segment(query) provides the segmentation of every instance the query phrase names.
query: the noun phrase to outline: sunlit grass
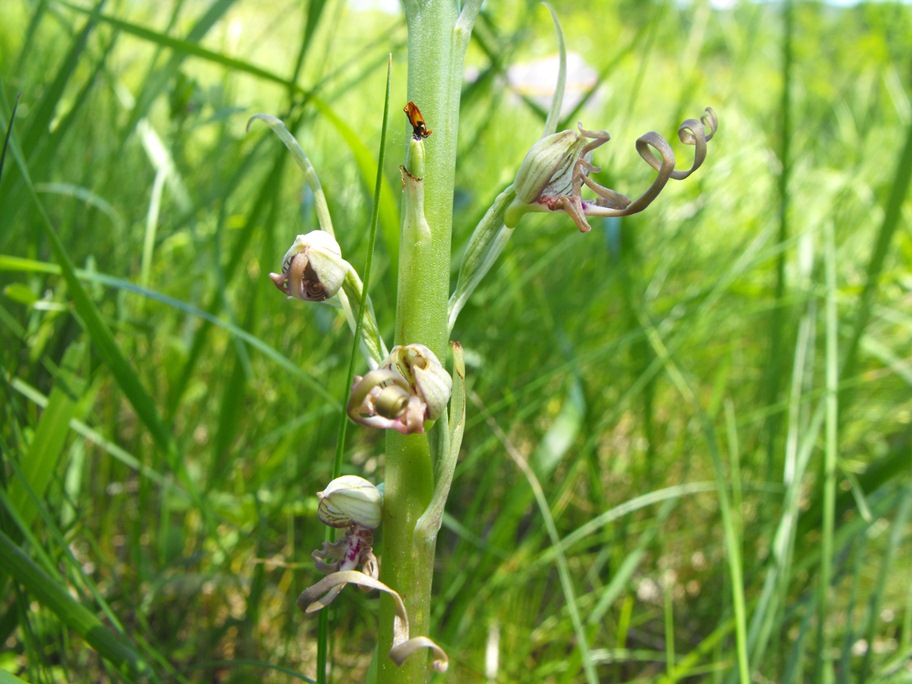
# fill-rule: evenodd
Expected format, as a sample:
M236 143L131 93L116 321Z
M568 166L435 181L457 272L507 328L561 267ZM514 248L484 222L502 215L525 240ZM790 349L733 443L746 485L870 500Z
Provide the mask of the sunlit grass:
M841 10L800 2L793 9L791 70L783 71L783 8L750 3L729 12L628 2L598 10L556 1L569 45L592 67L594 94L572 120L613 134L596 158L604 182L632 195L649 182L632 142L649 129L671 136L681 119L712 105L722 120L706 164L688 183L669 188L646 215L599 222L584 236L563 216L527 216L458 321L454 335L466 347L470 414L437 556L433 634L451 656L453 682L576 682L590 665L602 681L737 681L739 623L747 666L762 681L894 681L908 676L912 641L909 533L912 459L909 268L910 7L883 3ZM314 227L312 200L283 147L264 133L243 133L248 116L261 111L283 117L320 171L346 258L364 264L375 156L379 140L387 53L393 52L393 104L405 98L404 28L394 15L354 12L340 3L288 3L265 10L250 3L105 4L99 21L65 4L12 0L0 28L0 120L6 128L17 92L23 92L0 184L0 357L2 361L2 517L0 668L29 681L100 681L121 666L152 669L156 680L290 681L286 670L314 678L316 621L293 610L294 598L315 577L308 553L323 541L314 496L330 475L351 338L335 310L283 301L267 278L294 235ZM505 70L556 49L546 10L512 1L489 8L470 50L458 163L454 247L457 252L540 133L543 116L502 84ZM392 331L398 166L407 134L405 121L392 118L386 171L392 195L381 221L371 292L382 328ZM361 613L338 609L331 615L333 681L359 681L369 664L377 627ZM357 473L382 478L382 440L350 429L345 459ZM527 460L549 506L543 507L510 453ZM348 591L341 600L375 613L375 599ZM782 83L790 83L789 124L783 128ZM588 665L578 647L580 623L588 643ZM54 234L73 269L53 250Z

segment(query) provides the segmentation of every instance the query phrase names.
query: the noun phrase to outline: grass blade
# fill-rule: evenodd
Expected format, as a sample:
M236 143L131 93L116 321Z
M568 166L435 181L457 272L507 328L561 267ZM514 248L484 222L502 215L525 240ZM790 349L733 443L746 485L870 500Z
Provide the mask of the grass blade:
M551 5L545 1L545 5L551 14L558 40L559 64L558 79L543 131L542 138L556 132L560 119L566 82L567 68L567 58L565 40L561 24L557 14Z
M76 369L84 355L84 345L77 342L68 349L64 357L61 370L40 418L28 452L21 461L22 483L13 478L10 488L11 505L18 511L24 524L30 527L37 513L36 498L40 500L58 469L58 465L64 452L64 445L69 432L69 423L76 417L84 383L76 376Z
M154 676L144 659L123 636L110 630L91 612L73 598L65 589L66 583L61 577L51 577L42 570L0 530L0 566L7 572L41 603L47 607L68 627L77 633L104 658L112 662L122 675L135 679L145 676Z
M831 583L833 572L835 513L837 454L839 446L838 389L839 383L838 342L839 322L837 309L836 254L834 227L829 221L824 228L825 275L826 363L825 377L826 401L825 443L821 499L823 503L823 524L821 532L821 563L818 581L817 620L817 640L818 656L815 669L816 681L833 682L832 664L828 655L831 630L829 614Z
M908 533L907 523L912 511L912 486L906 485L904 489L895 517L891 525L891 531L886 549L879 570L877 580L873 585L866 617L867 627L866 637L867 646L860 669L859 684L864 684L873 670L872 656L874 651L881 614L885 591L888 586L894 559Z
M16 94L17 95L10 117L4 139L2 151L0 151L0 181L2 181L4 163L12 132L13 126L21 97L21 92Z
M859 298L851 337L846 346L846 350L842 366L842 377L850 377L854 372L861 340L871 316L875 297L878 293L879 280L894 234L901 225L903 206L912 178L912 120L907 129L905 143L897 164L886 209L866 271L864 288Z
M546 497L539 481L527 460L512 444L496 422L489 418L488 423L508 454L523 474L532 490L538 507L544 521L552 547L555 551L555 558L562 591L564 595L567 610L571 619L586 681L590 684L598 684L598 677L588 642L589 640L580 614L574 586L566 556L563 551L561 541Z
M57 233L34 187L24 161L17 156L17 160L32 201L38 213L38 222L47 237L71 296L79 322L89 336L102 360L110 370L118 385L157 445L163 452L170 466L180 477L184 486L196 502L200 501L198 488L190 476L170 428L161 417L156 404L141 382L139 375L120 348L98 309L83 286L67 253L67 249ZM200 504L199 509L205 514L209 509Z

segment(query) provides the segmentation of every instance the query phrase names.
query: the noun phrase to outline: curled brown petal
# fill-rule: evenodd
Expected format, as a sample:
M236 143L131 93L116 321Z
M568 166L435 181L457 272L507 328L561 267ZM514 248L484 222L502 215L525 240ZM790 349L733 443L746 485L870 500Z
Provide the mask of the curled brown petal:
M690 169L686 170L676 170L672 172L671 177L677 180L682 180L686 178L701 166L706 156L706 139L703 124L695 119L687 119L681 125L678 130L678 136L682 143L695 146L694 161Z
M632 203L627 197L609 188L603 187L590 179L581 170L577 175L578 180L573 189L577 194L583 184L598 194L598 199L594 202L583 202L585 214L591 216L625 216L637 213L648 207L663 190L669 179L684 180L700 167L705 160L707 151L706 143L712 138L718 128L718 118L712 107L707 107L700 119L686 119L678 129L678 137L683 144L694 146L694 161L690 169L679 171L675 170L676 159L672 148L664 137L653 131L645 134L636 140L636 150L646 163L656 170L657 176L647 191ZM652 150L658 153L657 157Z
M448 668L448 657L441 647L439 646L429 638L424 636L418 636L402 642L392 648L389 653L389 657L399 666L412 654L421 649L427 649L431 650L434 656L431 665L434 670L440 673L446 672Z
M664 137L653 131L645 134L636 140L636 150L648 165L657 171L657 176L648 190L635 201L631 201L628 197L612 189L602 186L588 178L587 171L593 167L581 160L577 163L577 172L574 176L574 185L570 203L565 203L559 207L571 215L584 232L588 229L588 222L585 229L580 223L580 217L576 216L574 210L582 209L586 215L597 216L625 216L637 213L645 209L661 192L674 172L675 156L669 144ZM598 199L593 202L580 200L580 192L583 184L598 195ZM658 158L649 148L658 152Z
M306 613L316 612L327 606L338 594L346 584L354 584L363 588L385 592L393 598L395 605L395 612L393 628L393 645L388 656L401 666L405 659L418 650L425 648L430 649L434 655L432 666L437 672L445 672L448 667L448 657L441 647L427 636L410 637L407 611L400 595L384 583L362 572L356 571L340 571L328 576L302 592L296 603L299 608Z
M685 179L701 166L706 157L706 143L712 138L718 127L718 118L713 108L707 107L700 120L688 119L682 123L678 130L678 135L681 142L686 145L691 145L695 147L693 165L688 171L676 171L672 173L672 178L679 180Z
M706 144L712 137L718 126L718 119L713 109L708 107L699 121L695 119L686 119L678 129L678 136L681 142L686 145L691 145L695 147L693 164L688 171L674 171L671 177L677 180L684 180L701 166L706 157Z
M608 131L604 130L592 130L584 129L581 122L577 122L580 135L593 140L581 149L580 158L585 159L587 155L599 147L607 143L610 139L610 135Z
M708 131L706 135L706 141L711 140L713 136L718 129L718 116L712 107L706 107L704 113L701 117L701 122Z
M322 574L327 575L339 570L340 565L343 561L347 545L343 539L335 542L324 541L321 549L317 549L311 552L311 557L314 561L316 569Z
M583 182L600 195L596 202L597 206L604 207L612 209L623 210L630 206L632 201L628 196L609 188L602 186L594 187L594 182L587 178Z
M296 602L297 607L306 613L316 612L331 604L344 588L347 583L342 576L349 573L353 573L357 571L349 571L345 572L335 572L302 592Z
M624 215L634 214L648 207L661 192L674 172L675 156L669 144L664 137L653 131L645 134L636 140L636 150L640 155L651 167L657 171L657 176L650 188L640 197L629 205L624 211ZM661 158L656 157L649 149L654 148Z

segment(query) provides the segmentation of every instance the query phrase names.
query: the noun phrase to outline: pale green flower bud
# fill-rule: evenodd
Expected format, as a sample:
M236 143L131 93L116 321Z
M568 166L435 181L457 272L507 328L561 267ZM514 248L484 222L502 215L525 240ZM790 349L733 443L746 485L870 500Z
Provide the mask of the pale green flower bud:
M576 158L576 147L580 137L574 130L565 130L547 136L536 142L526 155L515 178L514 185L517 200L528 203L535 202L549 184L562 178L569 180L572 173L572 165Z
M344 528L354 525L373 530L379 526L382 518L382 494L378 488L364 478L352 475L347 475L335 479L321 492L317 494L320 501L318 507L318 516L323 523L331 527Z
M591 163L592 155L591 150L584 150L590 141L580 131L566 130L545 137L536 142L524 158L513 184L517 196L505 213L504 224L509 227L514 227L528 206L545 201L549 198L567 195L571 193L576 165L581 159Z
M316 230L306 234L297 236L293 244L285 254L281 274L270 273L271 280L285 295L308 301L323 301L337 294L351 265L342 259L340 246L330 234L321 230Z

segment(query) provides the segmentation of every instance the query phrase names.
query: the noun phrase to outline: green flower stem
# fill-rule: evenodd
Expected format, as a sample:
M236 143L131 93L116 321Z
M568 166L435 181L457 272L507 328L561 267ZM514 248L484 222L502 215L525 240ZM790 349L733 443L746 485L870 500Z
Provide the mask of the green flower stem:
M248 133L255 120L262 121L276 134L291 153L294 160L303 172L305 179L314 195L317 218L321 229L335 238L334 230L324 191L313 165L298 142L280 119L266 114L255 114L248 122L247 127ZM389 354L380 334L372 304L368 295L362 330L361 350L373 369ZM356 317L363 287L362 282L354 268L350 268L343 282L343 289L338 296L347 320L353 333L357 334L357 324Z
M254 120L259 120L265 123L280 139L292 155L293 159L302 171L309 186L314 194L316 213L321 229L335 237L333 226L324 191L314 168L303 149L292 134L287 129L283 121L273 116L261 113L251 117L247 125L248 133Z
M471 295L499 257L513 232L513 228L507 228L504 224L504 215L517 195L512 184L500 193L477 226L471 237L460 268L456 288L449 300L448 324L451 331L463 307Z
M360 349L372 368L376 368L388 354L378 327L371 299L367 296L361 331ZM357 322L356 317L363 287L362 281L354 268L350 268L346 274L339 297L346 318L353 333L357 334Z
M424 213L430 232L426 239L414 240L407 206L400 248L396 344L423 343L442 360L447 358L448 335L448 307L453 197L460 95L464 55L481 0L468 0L460 15L454 0L404 0L409 40L408 96L420 109L433 134L425 142L424 170L408 169L422 179ZM403 436L391 430L387 432L381 580L400 593L406 605L413 635L428 633L435 546L433 538L415 536L415 526L431 501L434 488L434 466L428 434ZM420 684L428 677L427 656L417 652L398 668L386 655L392 646L395 609L392 599L382 599L377 681L381 684ZM445 420L434 429L446 429Z
M456 289L450 297L448 318L450 331L454 327L459 314L471 295L499 257L513 233L513 228L508 228L504 223L504 218L516 195L514 185L510 184L495 200L482 219L471 236L459 273ZM555 90L541 137L544 138L555 133L559 123L566 81L566 47L563 31L558 17L551 5L546 2L544 4L550 13L553 21L558 41L559 61L559 72Z
M389 429L386 444L386 467L383 522L382 527L383 542L381 565L381 580L400 593L406 605L412 635L424 635L428 632L432 578L435 544L418 543L414 531L418 520L430 502L433 490L433 478L429 443L426 435L403 435ZM416 652L400 668L387 656L393 644L393 620L395 616L395 604L391 598L381 598L378 670L378 684L420 684L426 681L428 669L426 652Z
M445 504L448 496L460 450L465 424L465 367L463 350L459 342L451 342L453 361L453 387L447 429L443 429L444 419L439 420L440 427L433 436L438 438L437 452L439 456L437 462L435 487L432 501L416 524L416 534L420 543L429 543L433 545L441 525Z
M447 0L437 0L407 15L409 34L409 71L408 98L417 104L434 133L425 141L424 170L409 170L423 180L425 217L431 229L429 244L416 245L408 240L401 240L400 249L402 264L399 271L399 297L395 344L423 343L442 359L446 357L448 335L446 321L451 243L453 194L462 63L462 52L455 58L452 32L457 18L455 5ZM451 74L454 61L458 61L457 78Z

